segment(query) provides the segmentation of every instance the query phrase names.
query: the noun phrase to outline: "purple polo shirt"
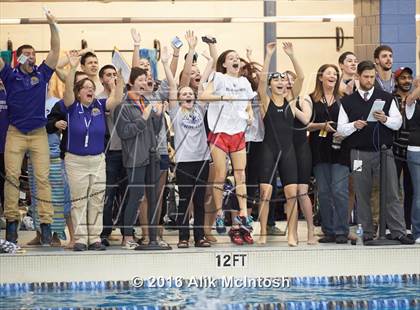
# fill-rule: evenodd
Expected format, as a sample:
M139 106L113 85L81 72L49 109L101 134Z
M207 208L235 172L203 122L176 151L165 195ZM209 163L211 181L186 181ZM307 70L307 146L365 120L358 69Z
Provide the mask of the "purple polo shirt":
M0 91L0 153L4 153L5 149L5 143L8 126L9 123L7 109L8 107L6 103L6 93L4 89Z
M106 129L105 124L105 111L106 99L96 99L87 107L83 106L80 102L76 101L69 107L66 110L68 127L67 130L67 151L73 154L82 156L91 155L97 155L103 153L105 148L104 142Z
M21 72L20 66L13 69L6 63L0 73L0 78L4 83L7 94L8 111L10 124L14 126L25 134L35 129L40 128L45 126L47 122L45 115L45 102L47 89L47 85L54 71L43 62L40 66L34 66L33 72L29 74Z

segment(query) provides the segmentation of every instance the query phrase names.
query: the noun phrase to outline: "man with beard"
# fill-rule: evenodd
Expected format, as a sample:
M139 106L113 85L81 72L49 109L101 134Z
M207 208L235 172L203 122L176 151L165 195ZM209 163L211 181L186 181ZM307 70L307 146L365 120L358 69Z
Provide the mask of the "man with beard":
M19 64L14 70L0 58L0 78L3 82L7 93L8 114L10 123L7 134L5 149L5 161L6 173L4 214L7 220L6 235L6 240L13 243L17 243L18 233L18 223L21 217L18 204L19 194L19 180L22 162L26 152L29 152L34 169L34 174L38 190L37 197L39 197L38 211L41 224L41 243L48 246L51 242L51 226L54 210L51 202L51 188L49 180L50 160L48 139L45 127L47 120L45 116L45 104L47 84L53 73L58 61L60 46L60 41L58 29L55 17L49 11L45 11L51 34L51 48L45 60L40 66L36 66L36 52L32 46L26 44L19 47L16 52Z
M370 200L374 179L378 180L381 169L386 176L387 181L386 196L386 224L390 230L392 238L399 241L403 244L413 244L415 241L406 236L403 212L399 202L398 187L395 163L392 157L393 134L401 127L402 118L392 95L374 86L375 76L375 65L370 61L362 61L358 66L357 71L360 85L358 90L352 94L343 98L339 113L337 133L347 138L343 141L351 150L351 158L354 186L359 209L357 219L358 223L362 225L364 233L364 242L372 240L374 235L374 230L370 205ZM368 121L368 116L375 102L383 102L383 108L373 112L374 121ZM380 165L380 149L383 144L387 147L386 165Z
M393 94L395 87L395 81L393 77L392 71L393 59L393 53L392 48L386 45L381 45L375 49L374 54L374 58L376 69L375 87L383 90L387 92Z
M406 105L406 100L412 87L413 81L413 71L407 67L401 67L395 71L394 75L396 84L396 89L394 93L395 99L400 111L403 116L403 121L400 130L396 132L395 140L393 146L393 152L395 157L395 161L397 169L397 175L399 181L403 171L404 202L404 213L407 230L411 228L411 214L413 194L413 186L407 163L407 148L409 136L408 124L405 111Z

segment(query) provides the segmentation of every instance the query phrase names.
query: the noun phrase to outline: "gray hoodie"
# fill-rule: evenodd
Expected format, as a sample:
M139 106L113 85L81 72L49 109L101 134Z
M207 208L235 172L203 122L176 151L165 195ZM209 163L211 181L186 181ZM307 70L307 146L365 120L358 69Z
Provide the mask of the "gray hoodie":
M156 137L159 133L162 123L162 116L158 116L152 111L148 119L146 121L141 114L143 114L139 107L127 97L121 104L115 108L114 115L115 126L122 143L123 164L127 168L146 166L149 164L149 152L151 148L157 148L157 139ZM156 160L159 160L159 154L157 154ZM145 99L146 105L149 103Z

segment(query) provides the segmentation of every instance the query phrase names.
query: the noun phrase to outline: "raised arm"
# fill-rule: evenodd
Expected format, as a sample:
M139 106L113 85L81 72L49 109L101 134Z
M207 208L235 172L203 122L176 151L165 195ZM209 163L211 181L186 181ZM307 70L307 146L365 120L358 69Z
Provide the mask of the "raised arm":
M190 82L191 70L193 62L193 58L195 51L195 50L197 43L197 38L194 34L194 31L188 30L185 36L186 40L188 43L189 47L189 51L188 53L185 61L183 70L182 75L180 78L180 85L178 86L182 87L189 86Z
M110 111L111 111L122 102L124 86L124 81L122 77L121 70L119 70L116 81L115 82L112 78L108 83L108 85L111 91L109 96L106 102L106 109Z
M140 34L136 29L132 28L131 31L131 33L133 41L134 46L132 58L132 67L139 67L140 61L140 57L139 52L140 48L141 38Z
M213 60L213 65L212 69L215 70L216 70L216 66L218 55L217 50L216 43L207 43L209 47L210 56ZM208 38L214 40L215 42L215 37L206 35Z
M47 20L49 24L50 28L51 35L50 44L51 45L50 50L45 61L46 65L52 69L55 69L57 65L59 57L60 47L60 41L57 24L55 17L52 15L50 11L49 10L46 14Z
M168 81L169 89L169 103L170 109L172 109L176 107L177 101L177 88L176 83L175 81L169 65L169 59L171 55L169 53L167 47L163 47L161 51L161 61L163 65L167 81Z
M292 89L292 93L295 98L299 95L302 88L303 83L304 79L304 74L302 69L300 65L295 57L292 43L290 42L284 42L283 45L283 49L290 59L293 65L296 74L296 78Z
M175 47L172 43L171 45L173 49L173 53L171 62L170 67L170 69L173 77L174 75L175 77L177 69L178 65L179 58L180 52L180 48Z
M64 105L67 107L71 106L74 102L75 98L73 90L74 86L75 73L80 62L80 57L79 57L77 52L75 51L71 51L71 52L67 54L71 68L69 72L66 77L65 85L64 98Z
M266 55L262 71L260 75L258 87L258 92L260 99L260 104L262 108L262 116L264 117L265 114L267 110L270 99L266 91L267 87L267 77L269 69L271 58L276 48L276 44L275 42L271 42L267 44L266 49Z
M214 64L215 62L213 58L208 56L206 53L202 53L202 56L206 58L208 62L207 63L206 67L201 77L198 89L198 94L201 94L204 90L203 84L207 82L210 75L214 70Z
M302 98L300 97L299 97L294 100L290 104L294 114L297 118L302 124L307 125L310 123L311 119L312 112L312 108L307 100L299 100L300 109L296 106L297 100Z

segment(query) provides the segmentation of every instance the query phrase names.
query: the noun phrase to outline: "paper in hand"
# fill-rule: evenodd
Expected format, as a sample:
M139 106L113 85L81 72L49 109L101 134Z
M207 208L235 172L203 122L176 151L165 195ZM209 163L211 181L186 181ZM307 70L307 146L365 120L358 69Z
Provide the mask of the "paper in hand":
M378 99L376 100L375 100L369 113L367 120L367 122L377 122L377 120L373 115L374 112L378 111L382 111L386 101Z
M114 49L113 55L112 58L112 63L118 71L121 69L121 73L125 83L127 84L128 83L131 69L121 54L117 49Z

